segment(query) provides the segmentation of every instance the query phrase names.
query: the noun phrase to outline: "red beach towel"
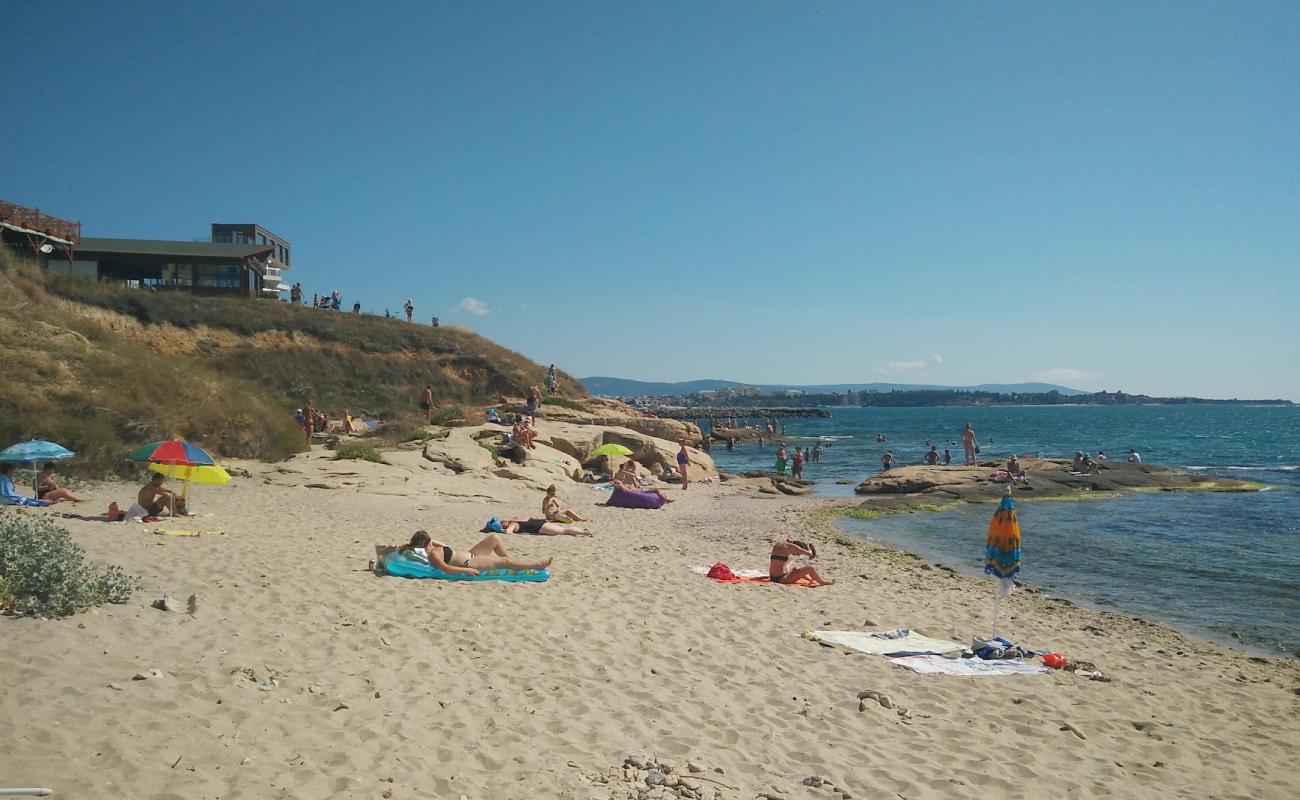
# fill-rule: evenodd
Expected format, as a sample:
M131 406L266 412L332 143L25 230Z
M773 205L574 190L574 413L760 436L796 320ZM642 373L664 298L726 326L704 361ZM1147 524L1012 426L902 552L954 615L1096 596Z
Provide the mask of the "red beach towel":
M732 584L771 584L775 583L769 578L749 578L737 576L727 565L720 562L714 564L709 570L707 577L721 583ZM806 588L814 588L809 580L802 579L792 584L783 584L802 586Z

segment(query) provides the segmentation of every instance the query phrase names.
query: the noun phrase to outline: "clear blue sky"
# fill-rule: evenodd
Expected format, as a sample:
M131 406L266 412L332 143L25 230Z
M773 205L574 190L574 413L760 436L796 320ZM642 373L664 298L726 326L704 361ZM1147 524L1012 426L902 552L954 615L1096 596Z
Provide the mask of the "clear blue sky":
M197 239L212 221L257 221L293 243L295 280L381 313L412 296L420 321L436 314L577 375L799 383L890 380L955 384L1036 379L1136 393L1300 397L1300 3L489 3L40 3L9 4L0 37L6 68L0 197L84 222L86 236Z

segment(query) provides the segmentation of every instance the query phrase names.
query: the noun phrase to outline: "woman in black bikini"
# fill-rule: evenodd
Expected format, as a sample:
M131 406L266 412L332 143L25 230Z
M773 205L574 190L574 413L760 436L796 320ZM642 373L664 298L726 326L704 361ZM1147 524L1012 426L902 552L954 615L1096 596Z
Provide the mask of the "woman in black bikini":
M426 531L421 530L414 533L408 544L398 548L403 552L412 553L417 558L444 572L466 574L477 577L483 570L502 569L523 570L548 568L552 562L551 558L533 561L511 558L498 534L491 534L466 551L458 550L432 539Z
M591 536L591 532L585 528L570 524L549 521L545 519L531 518L516 518L502 521L503 531L508 534L557 535Z
M813 566L804 566L791 568L788 563L790 556L804 556L811 559L817 557L814 545L795 540L785 540L775 543L770 556L769 575L771 582L790 584L806 578L814 586L831 585L835 581L822 578Z
M62 500L67 500L73 502L82 502L80 498L67 489L59 486L53 477L55 467L54 463L45 463L42 471L38 474L36 489L37 499L53 503Z

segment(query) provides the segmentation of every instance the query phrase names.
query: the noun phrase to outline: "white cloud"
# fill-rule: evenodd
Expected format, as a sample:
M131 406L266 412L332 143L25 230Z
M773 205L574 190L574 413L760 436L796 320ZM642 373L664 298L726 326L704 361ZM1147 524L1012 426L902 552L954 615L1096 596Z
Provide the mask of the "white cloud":
M888 362L881 370L883 374L924 372L929 367L939 365L943 363L942 355L934 354L927 359L896 360Z
M1032 377L1035 381L1047 383L1059 383L1084 381L1095 376L1079 369L1060 367L1036 371Z
M907 361L890 361L887 366L887 371L892 372L907 372L924 370L927 364L926 360L911 360Z
M465 297L458 306L459 310L474 316L481 316L489 314L490 310L486 303L471 297Z

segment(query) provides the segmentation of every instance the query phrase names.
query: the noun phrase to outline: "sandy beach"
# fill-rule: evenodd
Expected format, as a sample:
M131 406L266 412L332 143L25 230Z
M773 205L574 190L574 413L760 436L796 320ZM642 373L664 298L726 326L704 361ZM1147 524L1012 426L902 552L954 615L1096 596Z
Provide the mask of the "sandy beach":
M146 584L128 606L108 606L61 621L1 618L0 786L48 786L66 798L605 798L678 796L734 798L1158 797L1291 798L1299 791L1291 760L1300 741L1300 670L1293 661L1258 658L1126 616L1098 613L1027 591L1008 599L1000 633L1017 642L1095 664L1109 683L1057 672L1042 677L966 678L913 675L878 657L847 653L800 638L809 629L877 630L904 627L966 643L988 629L992 586L896 552L840 542L818 499L748 494L718 483L667 489L677 501L659 512L604 508L606 494L577 483L561 484L561 499L592 519L594 538L506 536L512 553L556 558L547 584L454 584L375 577L366 567L376 543L397 544L419 527L460 548L474 544L487 517L535 514L542 494L526 481L433 469L410 452L390 455L388 465L341 461L319 448L282 464L235 463L249 472L226 487L194 489L194 517L181 526L64 521L91 558L122 565ZM822 540L817 566L837 584L818 589L714 583L689 571L696 564L765 569L772 540L798 534ZM672 767L671 788L652 788L624 762L636 752ZM53 510L91 514L134 493L129 484L100 484L81 507ZM154 535L156 526L224 532L185 539ZM175 613L149 607L163 593L178 601ZM190 594L198 595L195 615L183 611ZM858 700L869 689L889 700Z

